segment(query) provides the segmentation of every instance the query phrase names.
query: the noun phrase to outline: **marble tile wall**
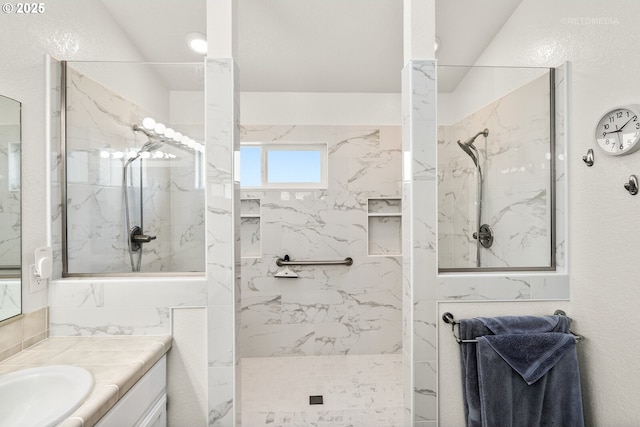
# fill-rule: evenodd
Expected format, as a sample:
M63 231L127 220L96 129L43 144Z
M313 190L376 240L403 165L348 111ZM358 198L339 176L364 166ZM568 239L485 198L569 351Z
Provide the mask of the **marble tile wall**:
M476 220L477 194L477 171L472 159L459 148L456 141L467 139L485 128L489 129L488 138L478 137L474 143L480 153L483 182L482 223L490 224L495 234L492 248L481 248L481 267L541 267L550 265L551 222L550 163L550 106L548 101L550 94L549 76L545 75L538 78L450 126L440 126L438 130L439 200L439 268L467 268L476 266L476 240L471 237L477 228Z
M74 70L70 64L67 73L67 209L68 271L79 273L107 273L131 271L131 261L128 249L126 227L124 219L123 172L129 152L136 153L147 140L143 134L132 131L131 126L140 123L144 117L152 115L127 99ZM204 189L194 188L194 154L164 144L159 150L175 155L175 159L151 158L131 162L127 168L130 225L140 225L140 170L142 161L143 184L142 197L145 234L157 236L156 240L144 246L141 271L204 271ZM179 262L172 262L175 253L179 256Z
M234 180L234 158L239 149L239 112L236 63L231 59L219 58L207 58L206 63L206 171L206 228L207 328L208 406L208 425L218 427L236 427L239 408L238 402L241 385L235 378L239 378L239 349L240 283L240 203L239 182Z
M155 335L170 334L170 317L171 307L190 306L205 306L207 299L206 280L202 277L156 278L130 278L106 279L100 278L65 280L54 280L50 282L49 288L50 332L52 336L138 335Z
M403 425L412 425L418 427L435 427L437 423L437 345L435 340L438 324L434 308L437 294L437 160L436 99L436 71L435 60L413 60L408 62L402 72L403 104L402 110L403 130L402 143L403 157L403 268L403 334L404 420Z
M400 198L401 158L400 127L328 126L308 126L242 126L241 140L248 142L320 142L328 144L328 188L324 190L295 190L241 191L246 209L250 209L248 199L259 200L260 224L243 222L252 228L245 232L247 238L259 232L260 243L251 246L251 254L242 258L241 321L240 338L242 357L260 357L302 355L328 355L398 353L402 348L401 256L385 254L369 257L369 198ZM291 266L299 278L275 278L274 273L279 270L274 261L287 254L294 260L335 259L354 258L353 266ZM398 251L400 246L399 223L390 223L391 233L398 234L392 250ZM389 236L382 232L377 235L377 241L388 240Z

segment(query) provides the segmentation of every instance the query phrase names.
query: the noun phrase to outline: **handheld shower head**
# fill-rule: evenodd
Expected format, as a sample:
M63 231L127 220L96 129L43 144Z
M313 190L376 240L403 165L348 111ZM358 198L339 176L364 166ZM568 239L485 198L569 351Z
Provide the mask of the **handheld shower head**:
M457 143L464 152L471 157L476 167L479 169L479 156L478 152L476 148L473 144L477 137L481 135L487 137L490 131L486 128L479 132L472 137L463 142L460 140L457 141Z
M135 156L131 157L127 160L126 165L128 165L140 157L142 153L146 152L150 152L160 147L164 143L159 139L150 139L136 152Z
M478 161L476 155L472 152L471 147L476 148L472 145L467 143L468 142L463 142L459 140L458 139L457 143L464 152L471 157L476 167L478 167ZM472 140L471 143L473 142Z
M158 148L163 145L162 141L158 139L155 140L149 139L140 149L138 152L138 155L144 152L149 152Z

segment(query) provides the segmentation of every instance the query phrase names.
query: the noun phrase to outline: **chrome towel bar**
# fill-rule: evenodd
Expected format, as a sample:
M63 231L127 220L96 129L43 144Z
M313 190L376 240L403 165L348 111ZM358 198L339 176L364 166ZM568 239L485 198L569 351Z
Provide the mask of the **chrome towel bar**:
M455 328L456 325L460 326L460 322L455 320L454 316L450 312L446 312L442 314L442 319L446 324L451 324L452 328L452 333L455 339L459 344L468 343L477 343L478 341L474 339L472 340L464 340L460 338L460 334L456 335ZM584 337L575 333L570 328L569 331L574 337L576 341L580 341L584 339ZM566 313L562 310L555 310L554 315L562 316L566 316Z
M350 256L342 260L305 260L291 261L288 254L282 258L278 257L275 263L279 266L298 265L345 265L349 266L353 264L353 260Z

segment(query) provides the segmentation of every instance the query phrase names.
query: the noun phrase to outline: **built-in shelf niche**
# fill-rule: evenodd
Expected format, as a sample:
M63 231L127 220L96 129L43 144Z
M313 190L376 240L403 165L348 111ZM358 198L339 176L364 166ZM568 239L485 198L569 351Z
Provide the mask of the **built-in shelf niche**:
M260 199L242 199L240 203L240 222L241 244L241 256L251 258L261 256L261 230L260 226L261 216L261 204Z
M368 255L375 256L401 255L402 238L401 221L401 199L397 198L372 198L368 200Z

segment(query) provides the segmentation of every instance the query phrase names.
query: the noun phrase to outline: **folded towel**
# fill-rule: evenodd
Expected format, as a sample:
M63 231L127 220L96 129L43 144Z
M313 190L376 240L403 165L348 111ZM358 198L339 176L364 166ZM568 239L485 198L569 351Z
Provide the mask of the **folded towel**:
M474 340L482 336L498 334L502 332L523 331L526 325L530 325L535 332L556 332L569 333L570 319L565 316L541 316L542 320L534 319L538 316L504 316L493 318L484 318L462 319L460 323L460 338L464 340ZM463 377L463 389L465 416L468 427L482 427L480 394L478 381L477 360L476 354L477 344L473 343L465 343L460 346Z
M572 335L561 333L542 333L478 337L477 356L478 380L482 426L489 427L526 427L541 426L584 427L581 391L575 340Z
M477 356L478 360L489 348L502 357L505 362L519 374L528 385L533 384L550 370L563 357L570 351L575 351L575 338L570 334L550 332L552 333L525 334L491 335L478 338ZM480 364L478 368L480 376Z

